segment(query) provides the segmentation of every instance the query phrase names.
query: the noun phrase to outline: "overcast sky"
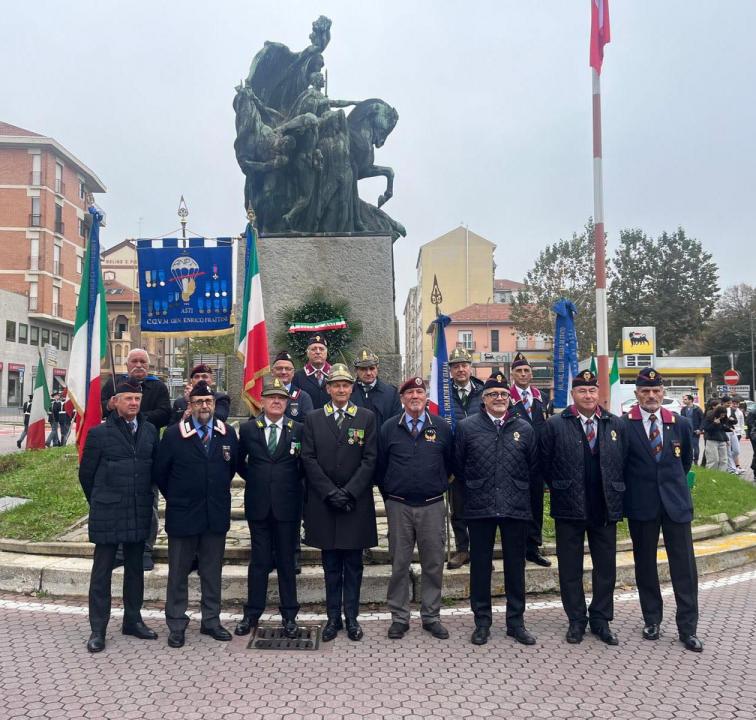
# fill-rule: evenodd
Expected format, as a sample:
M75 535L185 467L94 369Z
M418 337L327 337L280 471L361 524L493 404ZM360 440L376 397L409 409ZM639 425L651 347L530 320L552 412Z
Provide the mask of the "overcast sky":
M462 223L496 243L497 276L521 280L542 247L581 229L592 212L591 83L588 55L590 0L477 0L469 3L409 0L296 2L283 0L256 1L140 0L100 2L39 0L5 6L2 16L0 119L57 139L99 175L109 190L97 200L109 215L103 243L109 246L127 237L163 235L178 227L176 208L183 193L189 206L189 229L208 236L232 235L244 228L243 179L234 156L233 92L265 40L280 41L297 51L306 47L312 22L320 13L332 18L332 40L324 55L332 98L381 97L399 110L399 123L375 160L396 170L395 195L384 209L405 225L409 236L396 242L397 310L400 315L414 276L418 246ZM705 245L721 268L721 285L756 281L756 99L756 3L751 0L610 0L612 43L607 47L603 73L605 214L611 254L621 228L637 226L652 235L681 226ZM374 203L383 186L379 180L361 181L361 196Z

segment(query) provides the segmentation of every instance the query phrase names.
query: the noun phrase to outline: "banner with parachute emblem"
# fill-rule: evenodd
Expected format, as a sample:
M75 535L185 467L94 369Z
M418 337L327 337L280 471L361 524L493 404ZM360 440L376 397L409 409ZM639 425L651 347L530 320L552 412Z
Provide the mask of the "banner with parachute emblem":
M141 326L142 334L169 334L175 337L219 335L233 332L233 238L165 238L161 239L141 239L137 241Z

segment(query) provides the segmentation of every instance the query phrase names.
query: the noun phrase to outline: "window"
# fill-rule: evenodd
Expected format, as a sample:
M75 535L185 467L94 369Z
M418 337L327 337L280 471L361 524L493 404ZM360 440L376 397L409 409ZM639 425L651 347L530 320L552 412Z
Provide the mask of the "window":
M105 271L104 276L104 281L114 281L115 279L115 272L113 271Z
M6 341L15 342L16 338L16 321L6 320Z
M458 333L458 344L468 350L474 350L473 335L471 331L464 331L460 330Z
M18 342L22 344L27 344L28 340L28 325L24 323L19 323L18 330Z
M29 282L29 311L37 311L38 307L38 282Z
M32 157L32 170L31 185L35 185L38 186L42 184L41 161L41 154L33 154Z
M82 237L86 237L86 223L83 219L79 219L78 221L79 231L79 235Z
M55 171L55 192L59 194L64 194L63 171L63 167L61 163L56 162Z
M490 343L491 352L499 352L499 330L491 330L491 334Z
M62 313L62 309L59 302L60 298L60 288L53 285L52 292L52 299L53 305L52 310L52 314L57 317L60 317Z
M120 314L116 319L115 323L114 332L114 339L119 340L124 339L124 334L128 332L128 321L126 317Z
M81 275L83 271L83 258L77 254L76 259L76 272Z
M82 200L86 200L86 186L84 181L80 179L79 182L79 198Z
M35 346L39 346L39 327L31 325L30 330L30 337L29 344Z
M55 232L60 234L64 234L64 226L62 216L63 206L56 203L55 206Z
M62 274L61 255L61 246L56 243L53 247L53 274L58 275Z
M46 345L50 344L50 333L49 329L43 328L41 330L41 346L43 347Z
M53 347L58 348L60 347L60 332L56 330L52 331L51 339L51 343Z
M41 227L41 208L40 197L31 197L31 212L29 220L29 227Z
M64 352L69 350L69 337L68 333L63 332L62 334L61 332L61 348Z

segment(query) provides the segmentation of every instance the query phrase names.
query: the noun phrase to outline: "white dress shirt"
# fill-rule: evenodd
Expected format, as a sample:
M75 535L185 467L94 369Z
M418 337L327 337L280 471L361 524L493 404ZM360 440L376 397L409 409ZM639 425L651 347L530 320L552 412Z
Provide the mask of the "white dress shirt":
M651 427L650 415L654 414L656 418L656 424L662 444L663 444L663 431L664 433L663 423L661 417L661 407L653 413L648 412L639 406L645 431L648 437L650 434L650 425Z
M269 442L270 432L271 432L270 427L271 424L276 426L277 430L277 444L279 440L280 441L282 434L284 417L282 416L278 421L274 422L270 420L267 416L264 416L265 427L264 429L266 444Z

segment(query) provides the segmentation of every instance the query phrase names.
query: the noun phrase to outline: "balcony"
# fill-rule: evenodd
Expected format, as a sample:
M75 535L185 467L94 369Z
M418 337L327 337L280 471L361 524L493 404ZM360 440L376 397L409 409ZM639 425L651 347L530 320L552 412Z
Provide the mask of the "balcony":
M65 193L65 183L60 179L56 179L55 182L55 193L60 195L64 195Z
M42 227L42 218L41 214L30 214L28 220L28 227Z
M53 275L59 276L64 274L64 267L62 261L53 261Z
M30 177L29 184L32 186L42 186L43 184L42 171L33 171L30 173Z
M55 233L63 235L65 232L65 226L63 222L64 221L56 220L55 223Z
M62 317L63 315L63 306L59 303L53 303L52 306L52 315L56 317Z
M36 272L43 271L45 267L44 257L40 256L28 256L28 267L30 272Z
M29 297L28 300L28 310L31 311L37 311L38 309L38 298L36 297Z

